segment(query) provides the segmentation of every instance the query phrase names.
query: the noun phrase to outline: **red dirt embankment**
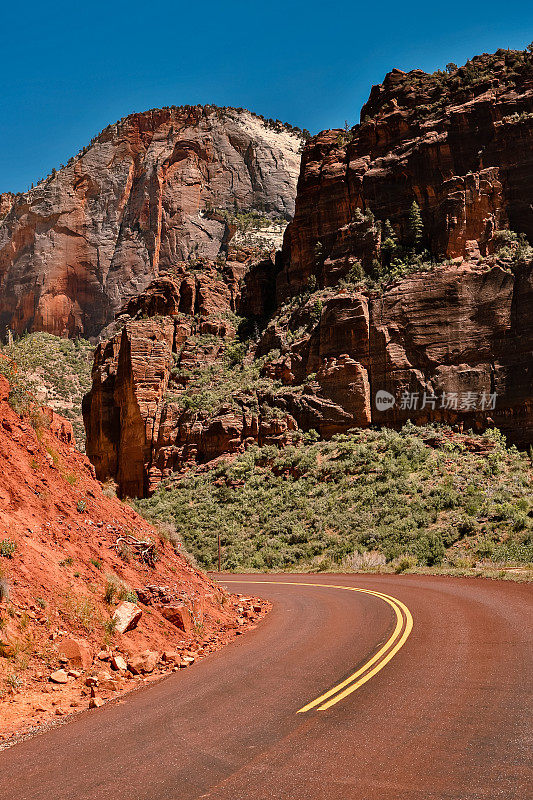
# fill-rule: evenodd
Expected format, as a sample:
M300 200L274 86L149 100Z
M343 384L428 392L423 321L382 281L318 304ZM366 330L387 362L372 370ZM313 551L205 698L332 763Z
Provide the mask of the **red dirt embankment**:
M228 594L194 567L130 507L105 494L88 460L75 449L70 424L50 411L42 409L33 425L16 414L8 403L9 385L0 375L0 741L61 716L92 706L163 672L184 667L217 648L257 621L267 608L262 603ZM132 601L142 613L135 627L122 634L112 620L116 610L132 611L125 603ZM150 566L152 547L144 561L134 539L155 544L156 558Z

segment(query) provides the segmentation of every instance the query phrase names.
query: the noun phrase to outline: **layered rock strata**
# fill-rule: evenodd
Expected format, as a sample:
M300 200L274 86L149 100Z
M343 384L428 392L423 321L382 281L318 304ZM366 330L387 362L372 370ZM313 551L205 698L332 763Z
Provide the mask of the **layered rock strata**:
M520 448L533 444L533 211L533 54L526 52L500 51L433 75L392 71L381 86L373 88L358 125L351 130L324 131L309 142L303 153L294 218L286 230L282 253L261 262L230 256L216 284L214 263L193 279L184 272L163 291L157 282L125 309L109 342L97 349L92 390L84 405L89 453L101 478L115 477L123 494L149 494L161 479L261 443L283 445L305 434L329 437L355 426L440 422L481 430L497 425Z
M380 236L359 215L370 211L377 221L389 220L401 242L408 239L409 210L414 201L421 209L426 247L435 257L482 256L494 251L494 231L507 227L533 238L533 55L524 51L499 51L493 55L478 56L459 69L451 65L449 73L426 74L419 69L406 73L396 69L389 73L381 85L374 86L361 112L361 123L348 130L327 130L310 140L303 155L294 220L286 231L284 245L284 269L277 284L280 299L304 287L313 275L321 286L334 285L358 258L367 265L375 258Z
M61 336L96 336L128 298L137 296L159 274L174 270L179 263L224 258L235 235L241 247L249 241L266 250L277 244L288 220L292 217L302 142L301 133L289 126L268 122L244 110L197 106L167 108L129 116L106 129L76 157L24 195L0 195L0 332L46 331Z

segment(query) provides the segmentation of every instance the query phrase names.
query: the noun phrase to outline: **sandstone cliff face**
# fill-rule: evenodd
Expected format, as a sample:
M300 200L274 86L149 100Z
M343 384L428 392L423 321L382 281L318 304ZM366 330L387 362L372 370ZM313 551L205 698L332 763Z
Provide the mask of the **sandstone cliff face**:
M138 299L129 301L115 326L110 327L111 338L96 348L92 389L85 399L83 409L87 438L87 451L100 480L115 479L123 496L142 496L151 492L160 480L175 471L213 460L228 453L235 453L254 442L283 444L286 432L298 426L287 412L274 419L270 410L261 412L259 402L269 397L269 382L259 393L247 385L247 374L240 363L233 372L227 365L227 355L235 345L236 327L241 319L234 314L236 277L241 264L227 265L222 276L213 265L201 274L185 276L186 288L175 278L158 278ZM215 394L208 408L191 406L191 393L187 391L188 383L196 378L200 383L197 393L202 400L204 395ZM235 380L242 385L236 389Z
M321 311L315 327L300 334L300 338L287 344L287 331L301 327L302 308L284 327L272 322L260 346L268 350L275 342L285 353L268 367L287 385L302 383L310 373L317 373L312 384L317 399L326 398L337 406L337 421L316 417L310 425L325 437L353 426L383 424L398 427L409 419L418 424L429 422L456 423L479 430L496 425L515 443L524 446L533 442L533 261L510 270L496 264L489 268L467 263L439 268L431 273L414 273L377 296L345 290L341 293L321 292ZM379 391L386 391L396 400L390 408L382 409L375 402ZM315 300L307 303L303 310L311 317Z
M268 123L246 111L208 107L187 107L156 110L130 116L103 131L78 157L27 194L0 196L0 337L7 331L42 330L62 336L96 336L128 298L138 295L158 274L174 270L179 262L212 259L227 252L229 243L238 231L238 214L255 210L265 220L264 243L269 246L268 219L272 224L275 242L293 213L302 138L297 130Z
M362 113L362 124L351 131L326 131L310 141L304 150L294 219L286 230L282 254L258 263L238 249L230 252L223 271L214 263L194 275L183 272L153 284L127 307L96 354L92 391L84 404L89 453L100 478L115 477L123 494L148 494L161 479L264 443L283 445L309 434L327 438L356 426L441 422L479 430L497 426L521 448L533 443L533 252L521 234L533 239L533 55L503 51L477 59L449 75L392 72L373 92ZM406 262L397 272L383 258L383 233L387 218ZM414 199L420 207L424 255L409 245L409 217ZM376 261L382 270L377 281L371 276Z
M497 263L490 267L464 263L408 276L380 294L339 288L316 291L274 317L258 340L249 340L246 361L230 370L219 367L234 346L235 329L219 307L200 318L174 312L179 287L170 280L155 282L136 305L167 315L143 319L122 318L125 326L96 351L92 389L84 404L88 454L100 479L115 478L123 495L142 496L151 493L162 478L243 450L254 444L285 444L311 430L326 438L356 426L389 425L397 428L410 419L415 423L442 422L480 431L496 425L515 443L523 447L533 443L533 261L511 270ZM377 404L378 392L388 392L392 405L384 409ZM194 401L211 392L208 408ZM247 360L256 365L262 377L258 380Z
M493 251L494 230L508 227L533 239L533 55L516 51L499 51L494 55L481 55L451 74L391 71L381 85L373 87L369 100L361 112L361 123L348 131L336 130L321 132L305 147L299 181L295 217L284 237L284 269L279 280L280 298L298 291L314 275L320 286L332 285L351 268L355 258L371 263L377 243L358 220L357 211L372 212L377 220L389 220L401 241L406 239L409 209L414 200L420 207L424 224L425 244L434 256L447 257L486 255Z

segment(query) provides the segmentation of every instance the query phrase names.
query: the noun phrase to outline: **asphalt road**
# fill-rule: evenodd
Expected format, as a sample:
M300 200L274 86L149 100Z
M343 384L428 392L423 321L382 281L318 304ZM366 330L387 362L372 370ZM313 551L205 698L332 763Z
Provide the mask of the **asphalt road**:
M0 753L0 799L5 800L181 800L200 797L215 800L417 800L523 800L532 796L531 587L526 584L423 576L327 575L309 576L221 576L230 589L271 599L274 609L254 631L196 665L100 709L78 715L72 721ZM333 587L356 587L394 597L406 607L368 593ZM308 710L300 711L331 689L335 690ZM409 635L409 611L415 623Z

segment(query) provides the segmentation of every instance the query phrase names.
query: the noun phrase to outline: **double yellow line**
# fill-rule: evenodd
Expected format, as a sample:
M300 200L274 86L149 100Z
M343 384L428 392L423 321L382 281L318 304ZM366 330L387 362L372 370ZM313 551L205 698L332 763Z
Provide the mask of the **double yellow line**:
M381 670L392 659L405 643L410 634L413 627L413 618L408 608L398 599L383 593L360 588L336 585L298 582L260 581L248 581L224 581L229 583L270 584L276 585L307 586L322 588L333 588L357 592L373 596L384 601L393 609L396 619L396 624L392 635L374 655L354 673L337 685L299 709L297 713L304 713L314 709L321 711L328 709L357 690Z

